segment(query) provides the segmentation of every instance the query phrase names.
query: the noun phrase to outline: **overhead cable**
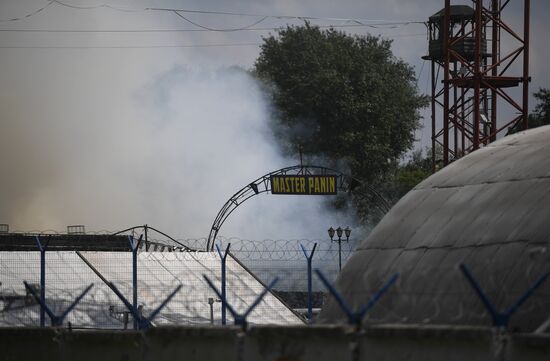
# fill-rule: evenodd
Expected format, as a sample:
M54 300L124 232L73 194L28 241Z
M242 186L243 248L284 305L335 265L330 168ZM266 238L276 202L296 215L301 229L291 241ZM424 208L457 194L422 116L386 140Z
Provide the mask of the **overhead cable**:
M321 17L311 16L287 15L260 14L231 12L194 10L181 8L155 8L149 7L144 10L173 12L184 13L199 14L222 15L235 16L258 17L262 17L280 19L310 20L340 21L343 22L356 22L365 25L370 22L375 23L395 25L399 24L403 25L414 24L423 24L426 22L409 20L405 21L397 20L370 19L352 18Z
M102 29L26 29L0 29L0 32L43 33L148 33L193 32L209 32L212 30L193 28L195 29ZM356 28L367 27L367 25L357 24L349 24L339 25L331 24L329 25L316 25L317 27L322 29L335 28ZM220 30L249 31L276 31L282 28L280 27L247 27L239 30L231 29L217 29ZM390 35L393 36L410 36L425 35L425 33L420 34L416 33ZM387 28L379 28L381 31Z
M46 46L42 45L36 46L0 46L0 49L139 49L162 48L196 48L219 47L228 47L251 46L260 46L260 43L220 43L218 44L199 44L177 45L155 45L145 46L139 45L135 46L127 45L99 46L74 46L70 45L64 46Z
M30 45L5 45L7 46L0 45L0 49L143 49L166 48L199 48L222 47L260 46L263 43L216 43L214 44L198 44L166 45L110 45L103 46L99 45L66 45L59 46L37 45L38 46ZM402 36L402 37L409 36L424 36L424 34L397 34L390 36L394 38Z
M18 21L22 20L27 19L41 12L50 6L54 3L55 3L55 0L51 1L48 1L48 3L40 8L36 9L31 12L19 17L10 18L4 19L0 19L0 22L9 22Z
M74 9L83 10L88 10L102 8L106 8L117 11L128 12L160 11L171 12L176 14L185 20L194 25L210 31L235 31L247 29L264 21L269 18L275 19L298 20L302 21L306 20L329 21L354 23L359 25L373 27L383 27L387 26L391 27L404 26L412 24L423 24L426 22L420 21L409 21L391 20L371 19L349 18L326 17L310 16L284 15L260 14L232 12L197 10L181 8L160 8L150 7L133 9L114 6L106 3L90 6L77 5L59 0L51 0L44 6L30 13L20 17L5 19L0 19L0 22L5 21L16 21L26 19L39 13L53 4ZM231 29L220 29L207 27L189 19L183 16L182 13L193 14L219 15L249 17L260 17L261 19L250 25L241 28Z
M185 17L178 12L174 11L175 14L186 21L193 25L198 27L209 31L222 32L229 32L240 31L249 29L258 24L262 22L268 18L267 16L262 17L261 19L251 24L244 27L239 28L227 29L218 29L205 26L192 21L189 19Z
M109 4L105 3L99 5L89 6L75 5L57 0L53 0L52 2L57 4L58 5L74 9L84 10L88 10L102 8L106 8L111 9L116 11L129 12L142 12L148 9L144 8L138 9L132 9L116 7Z

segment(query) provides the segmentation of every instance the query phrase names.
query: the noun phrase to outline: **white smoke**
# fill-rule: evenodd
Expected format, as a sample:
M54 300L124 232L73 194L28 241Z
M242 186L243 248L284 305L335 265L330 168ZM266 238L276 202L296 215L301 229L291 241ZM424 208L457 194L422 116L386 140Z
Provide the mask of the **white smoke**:
M179 238L206 237L219 208L238 190L268 172L298 163L297 159L286 159L280 156L269 128L270 105L262 94L259 84L247 72L227 66L231 64L251 65L258 53L258 47L147 48L147 45L261 43L258 33L216 33L204 32L152 33L4 33L0 34L0 45L22 47L1 49L0 59L0 223L8 223L11 230L65 230L68 224L85 224L88 231L115 230L146 223ZM236 209L221 229L220 235L260 239L294 238L327 239L326 229L332 226L354 226L352 216L329 211L323 197L281 196L262 194L251 199ZM103 8L80 10L54 5L30 19L2 24L7 28L66 29L157 29L194 28L172 13L158 12L125 13ZM307 13L304 9L278 3L249 3L230 5L233 10L281 13ZM41 6L40 2L31 1L12 7L2 3L0 13L10 18L24 15ZM138 8L152 5L148 1L130 4L123 1L121 7ZM209 4L190 2L189 8L200 8ZM228 27L247 25L240 18ZM198 21L220 21L218 17L206 19L193 17ZM115 48L120 45L134 45L138 48ZM210 8L220 10L223 6L212 3ZM103 3L89 0L87 6ZM162 2L167 6L180 4Z
M280 157L268 127L270 110L257 82L245 71L233 68L188 67L181 65L136 76L143 68L118 68L102 64L103 58L94 58L97 68L88 68L88 62L56 63L53 51L41 57L42 68L31 58L24 74L2 74L13 86L9 92L2 91L2 131L0 135L0 156L3 169L0 184L0 223L9 223L12 230L64 230L68 224L85 224L88 230L118 230L130 226L147 223L177 237L205 237L218 211L231 195L261 175L297 162ZM332 225L347 225L352 221L346 215L329 213L321 197L277 196L262 194L248 201L235 211L219 234L244 238L325 238L326 229Z

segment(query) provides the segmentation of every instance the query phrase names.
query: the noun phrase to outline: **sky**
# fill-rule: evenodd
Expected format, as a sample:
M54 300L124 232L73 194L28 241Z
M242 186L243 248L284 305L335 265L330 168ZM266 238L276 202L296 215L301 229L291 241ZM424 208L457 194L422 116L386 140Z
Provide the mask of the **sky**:
M271 106L256 81L238 68L250 69L258 55L262 39L284 26L303 24L305 18L319 27L334 26L351 34L371 34L393 39L393 53L411 65L417 71L419 92L428 93L429 65L420 58L428 52L424 21L443 7L443 0L330 1L326 0L276 1L236 1L68 0L60 2L45 0L0 0L0 209L0 223L8 223L12 231L64 231L67 225L84 223L89 231L116 230L147 223L178 238L205 238L218 211L231 195L255 179L276 169L297 164L298 160L281 156L269 128ZM329 226L358 226L349 214L329 212L322 198L310 197L261 195L248 201L233 213L219 233L228 237L286 239L323 239ZM546 19L550 5L547 1L533 0L531 6L531 93L541 87L550 87L550 77L545 63L550 55L545 39L549 26ZM506 12L506 21L521 32L523 1L511 0ZM425 126L416 135L419 149L429 143L430 121L425 108Z

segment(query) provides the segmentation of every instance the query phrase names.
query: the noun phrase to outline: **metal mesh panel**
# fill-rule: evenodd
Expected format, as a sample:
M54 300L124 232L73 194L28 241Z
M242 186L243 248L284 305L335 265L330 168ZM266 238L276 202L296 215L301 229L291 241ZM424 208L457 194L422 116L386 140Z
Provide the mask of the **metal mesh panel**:
M138 304L143 315L148 316L166 297L180 283L183 287L154 320L155 324L180 324L211 323L208 298L217 298L201 276L205 274L219 287L220 262L217 254L204 252L143 252L138 254ZM46 303L59 315L90 283L94 283L94 287L66 318L75 328L118 328L131 327L133 319L124 305L107 285L73 252L46 252ZM0 252L1 281L0 298L3 305L0 314L0 324L15 326L39 324L39 307L22 285L24 280L32 284L39 284L39 252ZM108 281L113 282L128 300L132 301L132 254L124 252L83 252L82 254ZM227 259L227 300L239 312L243 312L265 288L232 258ZM272 295L268 294L249 317L249 323L266 324L302 324L301 320ZM219 301L213 304L213 321L219 324L221 318ZM233 321L228 312L228 324Z

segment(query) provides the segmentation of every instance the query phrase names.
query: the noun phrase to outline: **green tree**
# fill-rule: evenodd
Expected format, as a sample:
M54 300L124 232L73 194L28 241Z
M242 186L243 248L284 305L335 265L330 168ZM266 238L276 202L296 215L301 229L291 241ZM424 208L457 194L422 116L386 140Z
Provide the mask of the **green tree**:
M384 186L383 192L387 196L389 201L393 203L397 201L407 193L419 183L432 174L431 148L427 148L425 153L420 150L415 150L406 161L398 165L390 179Z
M539 101L535 107L533 112L529 114L528 119L528 128L535 128L541 126L550 124L550 89L540 88L538 92L534 93L533 96ZM523 130L523 125L521 122L508 129L508 134L513 134Z
M538 101L538 103L535 107L533 112L529 116L529 128L533 128L541 126L550 124L550 89L540 88L539 91L533 94Z
M264 39L254 70L258 77L266 81L274 105L276 135L286 153L296 155L300 150L306 158L320 158L331 166L347 165L354 177L364 180L376 187L387 181L403 155L413 146L414 132L419 126L419 109L427 104L427 99L417 93L415 74L410 66L392 54L391 41L372 36L353 36L333 29L322 30L307 23L303 26L288 27Z

